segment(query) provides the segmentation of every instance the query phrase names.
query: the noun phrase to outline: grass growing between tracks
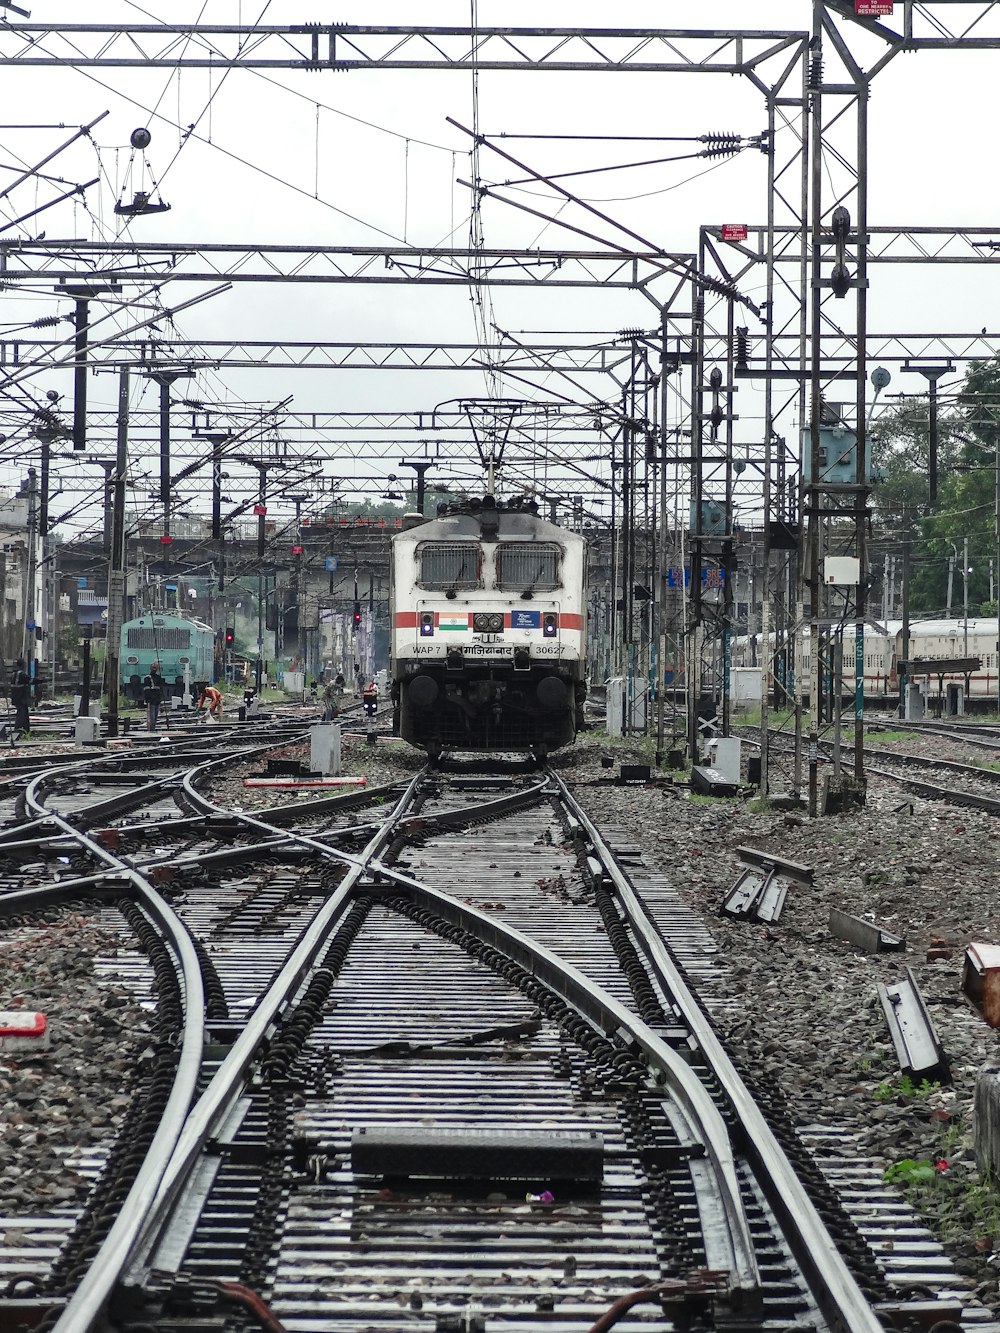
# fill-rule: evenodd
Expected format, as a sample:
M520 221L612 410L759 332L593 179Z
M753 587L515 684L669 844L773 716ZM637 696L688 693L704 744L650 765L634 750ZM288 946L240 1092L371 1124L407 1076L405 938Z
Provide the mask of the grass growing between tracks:
M896 1186L948 1249L962 1259L991 1253L1000 1249L1000 1184L996 1179L980 1174L975 1162L972 1141L971 1117L953 1116L945 1112L939 1120L932 1111L931 1124L937 1129L927 1157L903 1158L889 1166L884 1173L885 1182ZM912 1088L914 1098L925 1098L937 1090L937 1085L923 1084Z
M731 716L732 725L742 727L760 727L762 718L760 707L745 711L734 709ZM768 724L770 728L780 728L794 721L795 714L794 709L768 710Z
M914 1083L910 1076L903 1073L896 1082L885 1081L879 1085L874 1094L876 1101L894 1101L901 1097L905 1098L926 1097L939 1090L941 1086L939 1082L923 1079L918 1083Z

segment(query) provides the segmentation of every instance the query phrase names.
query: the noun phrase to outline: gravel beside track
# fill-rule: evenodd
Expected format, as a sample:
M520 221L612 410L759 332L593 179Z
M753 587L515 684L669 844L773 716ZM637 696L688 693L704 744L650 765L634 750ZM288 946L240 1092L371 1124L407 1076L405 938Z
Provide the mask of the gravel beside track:
M620 827L643 849L646 864L673 878L683 898L710 922L729 996L712 1014L736 1054L761 1084L778 1085L796 1126L836 1125L853 1132L859 1150L883 1171L904 1160L948 1163L907 1194L971 1280L984 1304L1000 1315L1000 1192L982 1189L972 1150L972 1106L977 1069L998 1059L997 1035L963 999L960 980L964 949L972 941L1000 942L1000 823L986 814L913 797L877 780L870 781L867 808L859 813L811 821L796 812L753 813L745 800L691 801L680 787L577 786L577 797L598 823ZM910 1091L902 1081L875 987L902 979L912 967L951 1066L951 1087ZM740 872L735 849L746 844L815 867L814 884L791 888L780 920L771 926L719 916L721 903ZM828 919L831 906L876 922L908 942L904 953L867 954L829 934ZM602 752L621 762L648 762L648 755L587 739L555 761L568 780L580 784L610 775L598 765Z
M268 759L300 760L308 767L310 746L306 743L280 746L272 751L227 766L222 775L214 775L204 788L214 801L229 808L250 811L332 795L350 788L286 787L246 788L244 778L264 775ZM341 771L343 776L366 777L368 786L409 780L424 762L424 756L402 743L382 744L372 747L364 741L345 738L342 744Z
M0 1271L6 1279L19 1274L41 1277L54 1253L52 1239L67 1233L81 1210L106 1153L124 1119L131 1100L130 1089L137 1061L148 1042L147 1012L125 986L100 975L98 959L110 960L118 953L119 937L69 908L56 908L39 915L26 913L4 921L0 939L0 1010L40 1010L46 1014L51 1036L50 1050L33 1055L0 1051Z

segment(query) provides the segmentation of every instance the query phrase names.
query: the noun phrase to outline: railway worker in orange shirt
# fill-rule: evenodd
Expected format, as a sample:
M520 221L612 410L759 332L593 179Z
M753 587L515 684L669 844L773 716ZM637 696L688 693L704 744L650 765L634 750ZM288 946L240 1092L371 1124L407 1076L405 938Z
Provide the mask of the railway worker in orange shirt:
M207 704L210 717L217 722L221 722L223 715L223 697L220 691L210 684L204 684L201 689L201 693L198 705L198 713L203 712Z

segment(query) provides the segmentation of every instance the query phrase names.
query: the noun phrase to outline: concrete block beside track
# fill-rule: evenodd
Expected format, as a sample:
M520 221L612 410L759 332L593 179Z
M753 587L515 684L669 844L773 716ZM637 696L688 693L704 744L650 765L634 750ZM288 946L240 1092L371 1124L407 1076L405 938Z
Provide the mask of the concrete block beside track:
M992 1063L982 1066L977 1073L974 1100L974 1148L976 1163L981 1173L995 1180L1000 1172L1000 1063Z

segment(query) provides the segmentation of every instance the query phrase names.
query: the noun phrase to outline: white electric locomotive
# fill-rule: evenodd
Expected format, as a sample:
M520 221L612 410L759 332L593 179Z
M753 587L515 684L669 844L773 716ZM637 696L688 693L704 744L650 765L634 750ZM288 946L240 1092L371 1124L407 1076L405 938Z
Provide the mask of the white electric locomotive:
M581 721L586 689L587 542L584 538L540 518L532 501L501 503L490 496L440 507L436 519L404 521L404 530L393 538L390 599L392 633L390 666L394 732L433 757L448 749L485 751L528 750L540 755L572 742Z

